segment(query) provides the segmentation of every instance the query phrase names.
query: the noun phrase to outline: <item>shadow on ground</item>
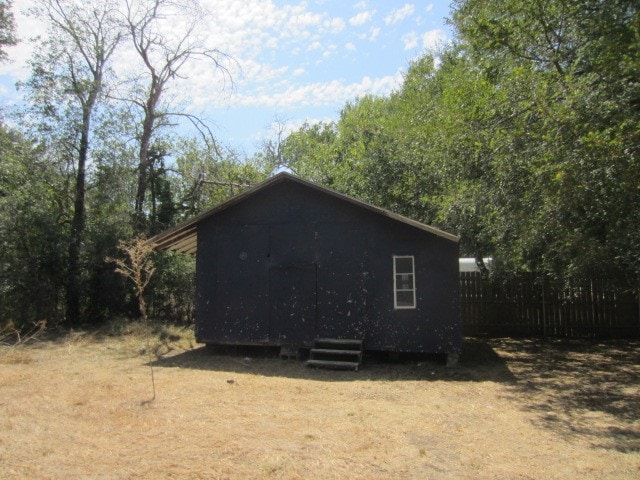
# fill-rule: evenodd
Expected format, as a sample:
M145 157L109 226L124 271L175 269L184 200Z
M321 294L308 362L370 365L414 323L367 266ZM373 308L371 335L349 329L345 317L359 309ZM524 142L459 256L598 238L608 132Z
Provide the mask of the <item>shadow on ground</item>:
M570 340L556 341L497 339L489 341L490 345L504 360L517 380L510 387L513 396L529 410L539 413L538 422L544 427L555 431L570 439L575 436L585 436L591 438L595 447L614 449L625 453L640 452L640 341L612 341L602 342Z
M375 381L412 381L495 382L504 385L507 397L521 405L524 410L534 412L536 424L564 437L569 441L576 438L586 439L596 448L612 449L625 453L640 453L640 341L617 341L597 342L585 340L497 339L466 338L459 364L453 368L446 367L444 358L438 356L418 355L402 355L394 357L378 353L367 353L360 371L340 371L309 368L302 361L279 359L279 350L260 347L201 347L165 356L152 363L156 367L208 370L232 374L245 373L266 376L308 379L327 382L368 380Z
M154 362L153 366L173 368L185 368L234 373L250 373L258 375L308 379L323 381L351 381L362 380L385 381L421 380L477 381L514 382L514 378L506 364L485 340L467 339L464 346L464 351L456 367L446 367L445 356L405 354L393 356L380 352L366 352L361 367L358 371L345 371L308 368L302 360L282 360L279 356L279 349L262 347L219 346L198 348L162 358Z

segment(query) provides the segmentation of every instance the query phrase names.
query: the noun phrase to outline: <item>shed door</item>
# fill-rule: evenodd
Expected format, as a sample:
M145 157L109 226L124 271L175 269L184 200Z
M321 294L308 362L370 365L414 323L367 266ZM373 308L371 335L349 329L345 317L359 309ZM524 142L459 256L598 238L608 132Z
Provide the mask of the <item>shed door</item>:
M234 225L219 228L216 254L210 261L215 261L216 269L213 300L214 304L214 315L206 321L207 334L211 340L226 343L260 343L268 341L268 327L264 321L269 309L268 292L268 229L262 226L250 225ZM198 255L211 255L207 252Z
M306 264L304 265L280 266L271 268L269 275L270 307L270 331L269 335L270 341L288 345L310 345L316 335L316 264Z

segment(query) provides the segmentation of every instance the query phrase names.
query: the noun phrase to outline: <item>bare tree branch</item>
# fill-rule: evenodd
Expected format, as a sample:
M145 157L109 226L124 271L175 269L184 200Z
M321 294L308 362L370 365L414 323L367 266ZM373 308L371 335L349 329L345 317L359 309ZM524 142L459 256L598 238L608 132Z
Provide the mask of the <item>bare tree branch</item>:
M148 85L144 99L134 96L130 101L141 109L143 114L138 153L138 179L135 200L135 210L138 230L143 230L144 205L149 179L150 161L148 157L154 135L158 128L168 125L162 121L170 116L180 116L189 120L196 128L207 144L217 150L217 146L210 130L201 119L193 115L177 112L162 106L162 101L171 81L187 78L181 74L188 63L200 60L211 62L216 70L222 74L223 79L232 78L225 62L233 61L231 57L215 49L207 47L197 34L197 30L204 18L203 10L197 0L189 0L187 5L169 0L125 0L126 12L123 12L124 21L132 43L146 69ZM182 21L184 26L169 32L163 29L169 20L177 26Z

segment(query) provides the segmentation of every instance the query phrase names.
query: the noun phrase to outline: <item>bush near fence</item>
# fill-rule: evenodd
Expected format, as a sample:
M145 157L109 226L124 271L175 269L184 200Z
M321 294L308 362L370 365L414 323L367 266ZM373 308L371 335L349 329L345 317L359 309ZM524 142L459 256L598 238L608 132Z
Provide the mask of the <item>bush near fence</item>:
M638 290L630 291L615 286L615 282L605 279L590 279L580 283L561 287L537 283L532 275L522 274L509 280L498 283L484 277L479 272L460 272L460 304L465 336L518 336L574 338L640 338L640 302Z

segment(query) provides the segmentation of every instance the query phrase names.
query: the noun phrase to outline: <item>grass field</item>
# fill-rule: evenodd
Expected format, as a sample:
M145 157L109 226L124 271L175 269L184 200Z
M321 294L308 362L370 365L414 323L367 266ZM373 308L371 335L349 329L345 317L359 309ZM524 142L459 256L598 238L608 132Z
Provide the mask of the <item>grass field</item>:
M276 478L281 479L635 479L640 478L640 342L550 342L504 339L490 340L468 339L458 368L448 368L432 358L402 358L394 362L370 355L358 373L308 369L295 360L281 360L270 352L254 350L214 351L193 344L191 332L174 328L154 337L151 346L158 358L153 362L157 395L154 401L144 335L135 329L124 330L117 335L77 332L14 346L0 346L0 478L85 479L133 479L137 478L210 479Z

